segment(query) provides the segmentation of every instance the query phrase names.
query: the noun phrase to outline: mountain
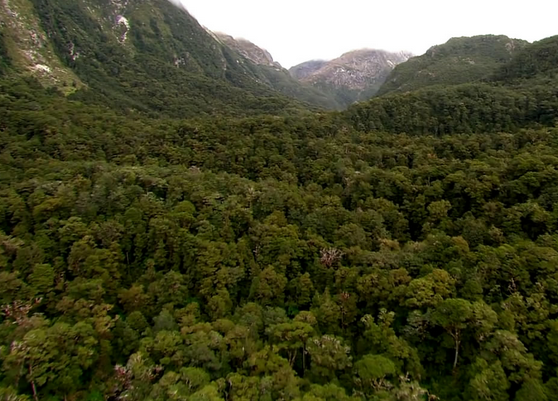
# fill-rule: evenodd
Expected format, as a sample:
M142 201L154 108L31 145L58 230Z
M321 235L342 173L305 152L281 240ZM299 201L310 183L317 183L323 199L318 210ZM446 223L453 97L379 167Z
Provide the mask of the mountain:
M249 60L258 65L263 65L271 67L282 68L279 63L275 62L271 54L266 50L259 47L253 43L245 39L240 38L236 39L229 35L219 32L215 32L216 37L228 46Z
M411 55L405 52L393 53L381 50L363 49L345 53L340 57L329 62L317 61L310 61L290 68L291 75L302 82L310 84L333 97L337 102L345 107L357 101L366 100L374 96L393 68L398 64L407 60Z
M270 53L266 50L245 39L235 38L229 35L222 33L213 33L218 40L235 51L247 60L258 66L258 68L254 70L257 75L258 82L262 83L285 95L325 109L339 109L343 107L330 95L323 92L309 84L299 81L291 76L288 70L284 69L279 63L275 61Z
M411 66L438 55L443 54L436 66L444 75L440 75L436 84L417 79L409 81L406 91L395 91L353 106L344 113L345 120L358 130L396 133L441 135L454 134L469 134L477 132L515 132L528 127L554 127L558 121L558 35L530 44L524 41L510 40L504 37L485 36L483 37L454 39L449 42L452 46L441 45L431 48L425 56L414 58L396 68L393 73L408 72ZM456 61L465 55L464 49L468 49L467 55L481 61L461 63ZM500 51L490 50L495 43ZM462 75L455 75L456 71L461 71Z
M394 92L407 92L434 85L455 85L470 82L478 81L491 75L500 67L510 61L514 55L529 43L523 40L511 39L506 36L483 35L481 36L452 38L444 44L431 47L424 55L411 58L406 62L398 65L391 73L378 92L378 95Z
M558 36L553 36L533 43L522 48L521 50L514 53L510 61L501 67L495 74L495 80L506 81L511 81L523 79L530 79L545 75L551 75L555 76L558 72Z
M290 74L297 80L302 80L315 73L326 65L329 61L321 60L312 60L300 64L293 67L289 70Z
M287 84L271 70L279 67L258 65L224 43L206 30L184 9L164 0L14 0L1 3L0 54L0 70L35 76L46 86L55 86L72 95L74 99L104 105L127 112L139 111L177 117L190 117L204 115L244 115L268 113L281 114L310 109L309 103L326 108L333 108L326 96L311 88L305 88L285 74L292 81ZM280 92L287 93L292 97L302 97L304 101L293 100ZM260 62L268 56L263 54Z

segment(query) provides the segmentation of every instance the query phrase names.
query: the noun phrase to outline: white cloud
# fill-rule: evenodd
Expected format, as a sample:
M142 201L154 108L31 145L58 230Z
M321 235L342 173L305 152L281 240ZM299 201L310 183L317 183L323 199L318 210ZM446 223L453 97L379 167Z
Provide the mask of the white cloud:
M485 34L502 34L531 41L557 34L555 16L558 9L558 2L551 0L532 0L527 3L516 0L470 0L461 2L444 0L401 0L397 1L375 0L285 0L274 2L258 0L170 0L175 2L180 1L198 20L201 24L213 30L248 39L271 52L275 59L287 67L311 59L332 59L349 50L366 47L379 48L393 51L408 50L420 55L433 45L443 43L451 37Z

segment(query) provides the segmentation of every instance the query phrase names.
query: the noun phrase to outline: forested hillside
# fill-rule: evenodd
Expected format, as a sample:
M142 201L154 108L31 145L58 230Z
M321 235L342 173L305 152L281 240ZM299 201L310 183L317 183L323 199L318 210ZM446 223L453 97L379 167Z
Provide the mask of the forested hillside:
M550 76L555 77L558 70L558 36L554 36L534 43L526 47L521 51L516 53L509 63L504 64L494 75L496 80L509 81L534 78L538 76Z
M355 105L348 109L344 116L349 121L359 130L380 130L395 133L422 134L449 134L483 132L514 132L523 127L541 126L554 126L558 117L558 82L554 79L546 79L525 83L518 87L500 86L483 83L431 88L427 88L404 94L392 94L376 98L369 102Z
M255 64L220 41L204 28L184 9L178 7L167 0L30 0L14 0L0 4L0 50L0 72L34 76L46 86L53 86L72 95L74 99L92 104L103 105L128 113L140 113L179 118L222 115L237 116L264 114L297 114L313 108L335 108L331 100L313 88L305 87L289 77L286 72L282 75ZM6 68L9 60L13 61L11 70Z
M456 85L488 79L499 68L506 64L529 43L523 40L512 39L502 35L480 35L482 36L452 38L447 43L431 47L424 55L411 58L407 62L397 65L379 90L378 95L397 92L409 92L437 85Z

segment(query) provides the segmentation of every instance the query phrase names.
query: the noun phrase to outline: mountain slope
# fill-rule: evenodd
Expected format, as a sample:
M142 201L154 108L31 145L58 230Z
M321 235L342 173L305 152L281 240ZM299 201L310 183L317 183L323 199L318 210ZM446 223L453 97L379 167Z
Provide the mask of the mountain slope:
M325 66L329 62L324 60L312 60L300 64L290 68L289 72L294 78L298 80L302 80L315 73Z
M46 86L56 86L68 94L82 86L80 80L73 71L58 58L46 33L42 28L31 0L12 0L0 2L0 71L6 73L9 66L25 75L33 76Z
M482 36L453 38L444 44L432 47L422 56L414 57L399 65L394 69L378 92L378 95L394 92L406 92L434 85L453 85L476 81L486 78L496 71L498 67L508 62L516 52L524 47L528 42L521 40L511 39L506 36L484 35Z
M307 103L328 109L339 109L343 107L331 96L308 84L299 81L292 77L288 70L284 69L279 63L275 61L270 53L247 40L234 38L232 36L221 33L215 33L215 35L220 41L257 66L254 71L257 76L258 81L289 97L298 99Z
M261 74L257 66L214 38L186 11L164 0L14 0L8 4L26 4L26 8L15 16L20 23L10 30L2 28L5 43L20 43L24 38L35 35L42 40L44 50L39 51L40 46L32 43L27 50L14 45L4 46L12 59L22 58L26 53L43 53L49 56L31 60L42 70L57 70L59 66L71 76L66 81L84 82L85 88L72 95L77 99L105 105L125 111L138 111L180 117L221 114L238 115L265 113L283 113L303 110L307 106L283 96L261 81ZM4 20L14 19L5 8L1 13Z
M425 86L409 92L392 92L352 107L342 116L358 130L376 130L394 133L425 134L443 135L448 134L463 134L479 132L516 132L521 128L555 127L558 121L558 35L530 44L524 45L520 50L512 51L513 56L509 62L502 62L498 69L490 75L483 75L483 80L479 82L469 82L457 85L443 81L437 85ZM480 73L482 69L468 71ZM498 53L489 53L496 57ZM447 67L445 72L451 71Z
M533 43L526 46L514 54L510 62L504 65L495 73L495 80L510 81L521 79L528 79L543 75L555 75L558 71L558 36L553 36Z
M233 37L224 33L214 32L217 38L228 46L249 60L258 65L263 65L271 67L282 68L278 62L275 62L271 54L266 50L259 47L253 43L245 39Z
M405 61L409 58L410 54L404 52L392 53L380 50L364 49L345 53L340 57L329 62L311 61L295 66L290 69L292 75L303 83L308 83L333 97L337 102L345 107L357 101L366 100L374 96L387 77L390 72L396 65Z

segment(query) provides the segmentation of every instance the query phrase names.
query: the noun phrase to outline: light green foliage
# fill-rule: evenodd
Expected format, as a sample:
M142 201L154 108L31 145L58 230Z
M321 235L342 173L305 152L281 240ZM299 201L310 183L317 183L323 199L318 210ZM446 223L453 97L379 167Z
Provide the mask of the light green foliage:
M447 299L440 303L433 312L431 318L433 323L442 327L451 337L453 341L455 349L454 362L454 370L457 366L460 346L463 340L464 330L472 331L478 341L483 341L492 330L497 321L497 315L489 306L481 302L472 303L462 299Z
M254 279L252 285L252 291L254 299L264 305L281 305L283 302L284 292L287 282L285 277L277 273L273 267L267 267L256 277Z
M525 401L529 400L536 401L547 401L548 399L547 395L545 394L544 387L540 381L532 380L523 384L522 388L517 392L515 399L517 401Z
M405 340L397 336L396 332L392 327L395 316L394 312L388 312L384 309L381 309L377 324L370 315L365 315L361 320L366 329L363 334L363 340L364 348L373 353L382 355L390 359L396 366L399 373L405 372L417 377L420 376L422 369L419 357L415 349Z
M274 325L267 330L273 342L275 342L280 350L285 350L287 354L290 365L292 367L300 350L304 359L306 343L309 338L313 336L315 332L311 325L301 322L295 321L293 322L285 323Z
M409 298L407 301L408 306L415 308L430 307L435 306L441 302L446 298L450 297L454 290L455 280L446 270L435 269L433 272L424 277L416 279L410 282L407 289Z
M396 370L395 364L390 360L380 355L366 355L354 364L354 369L358 377L357 381L359 385L366 389L380 390L389 387L386 381L387 377L395 374Z
M346 393L345 389L334 384L330 383L322 386L314 384L310 387L309 391L306 393L302 399L302 401L311 400L338 401L347 401L353 399L359 399L357 398L349 397Z
M9 387L8 388L0 387L0 399L8 401L27 401L31 398L25 395L19 395L13 388Z
M471 399L476 400L484 400L505 401L509 399L508 390L510 386L504 370L500 361L496 361L494 364L490 365L484 360L479 358L473 366L474 371L474 375L470 382Z
M65 396L76 391L80 386L82 375L94 364L98 357L98 341L96 334L91 326L83 322L77 323L73 326L63 323L57 323L48 327L48 322L44 322L45 326L33 329L26 333L22 340L13 342L9 353L5 358L5 367L9 369L16 369L17 374L22 376L33 386L40 388L52 388L55 393Z

